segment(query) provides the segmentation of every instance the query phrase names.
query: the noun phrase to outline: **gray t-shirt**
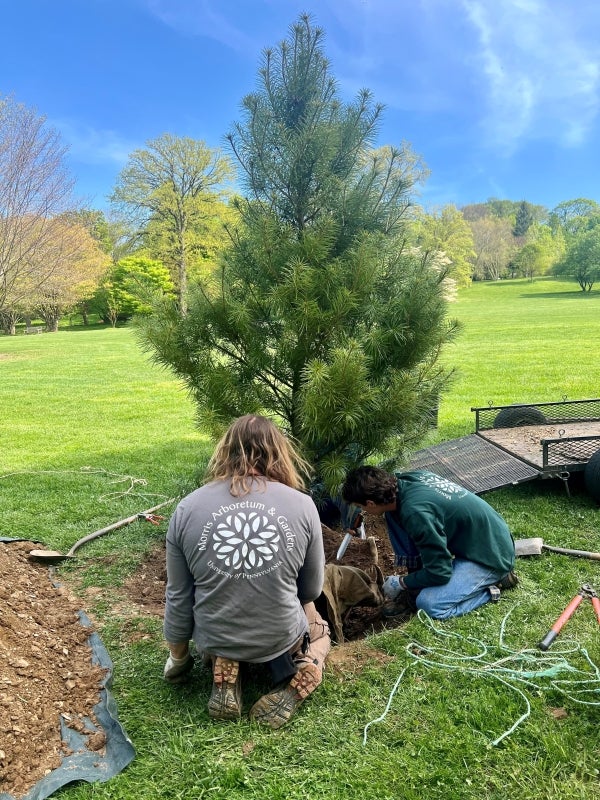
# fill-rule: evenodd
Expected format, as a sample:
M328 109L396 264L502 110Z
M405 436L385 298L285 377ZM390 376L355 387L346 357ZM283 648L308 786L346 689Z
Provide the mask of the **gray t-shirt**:
M324 572L324 555L321 524L315 505L310 497L280 483L268 482L262 486L255 480L252 492L241 497L231 496L228 481L215 481L194 491L180 502L171 518L167 535L167 580L164 634L168 642L179 643L193 639L200 651L240 661L261 662L270 660L289 650L309 628L302 605L315 600L322 591Z

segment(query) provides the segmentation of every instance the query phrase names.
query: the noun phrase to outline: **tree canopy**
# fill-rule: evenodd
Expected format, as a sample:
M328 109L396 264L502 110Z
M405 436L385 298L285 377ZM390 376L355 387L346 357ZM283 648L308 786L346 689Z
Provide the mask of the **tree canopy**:
M128 218L142 240L152 230L156 236L160 230L164 260L172 266L182 314L187 311L187 287L190 262L193 258L195 241L208 220L214 216L215 203L222 195L224 185L232 175L230 163L218 150L211 149L202 141L165 134L146 143L146 148L134 151L120 174L111 199L115 207Z
M595 284L600 280L600 223L589 230L584 231L570 241L565 256L556 266L555 273L561 275L567 275L573 278L584 292L590 292Z
M67 170L65 158L66 150L57 131L48 126L43 116L10 98L0 98L0 309L18 306L33 289L37 289L50 279L58 264L51 256L56 251L58 226L53 221L74 206L72 178ZM73 229L64 225L63 230L68 237Z
M416 242L425 252L437 252L444 255L449 261L449 274L459 287L469 285L473 268L473 262L476 256L472 230L460 211L453 205L449 204L440 209L428 213L422 212L417 212L413 228Z

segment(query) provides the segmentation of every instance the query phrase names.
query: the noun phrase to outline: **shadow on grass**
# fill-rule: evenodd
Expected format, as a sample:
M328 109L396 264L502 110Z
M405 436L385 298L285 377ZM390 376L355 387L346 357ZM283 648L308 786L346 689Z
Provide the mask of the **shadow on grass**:
M60 325L58 329L62 332L76 333L87 332L97 330L112 330L130 327L130 322L120 322L115 326L111 326L110 324L100 323L95 323L87 325L87 326L80 323Z
M539 292L524 292L520 294L520 297L525 298L532 298L555 299L559 300L564 299L585 299L596 298L600 296L600 290L589 292L584 292L579 289L574 289L570 291L549 293Z
M577 283L572 280L567 280L561 281L554 278L539 277L532 281L523 278L511 279L504 279L496 281L479 281L475 283L479 286L484 286L488 289L514 291L516 287L521 287L521 291L518 297L523 298L570 299L581 297L587 298L600 296L600 288L594 289L590 292L583 292ZM564 290L551 292L543 290L543 285L549 281L551 281L559 285L564 284ZM538 287L541 291L535 291Z

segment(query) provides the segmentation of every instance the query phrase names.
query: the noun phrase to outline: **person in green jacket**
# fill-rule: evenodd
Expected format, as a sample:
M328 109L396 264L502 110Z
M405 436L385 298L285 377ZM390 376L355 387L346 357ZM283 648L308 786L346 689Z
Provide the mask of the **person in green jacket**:
M341 491L344 502L358 506L366 513L384 516L390 541L396 555L397 564L406 568L407 574L400 578L400 593L383 611L384 616L395 616L419 609L424 610L431 618L442 619L463 615L500 596L500 590L514 587L519 580L513 571L515 560L514 542L505 520L482 498L446 479L427 471L411 471L392 474L373 466L363 466L349 472Z

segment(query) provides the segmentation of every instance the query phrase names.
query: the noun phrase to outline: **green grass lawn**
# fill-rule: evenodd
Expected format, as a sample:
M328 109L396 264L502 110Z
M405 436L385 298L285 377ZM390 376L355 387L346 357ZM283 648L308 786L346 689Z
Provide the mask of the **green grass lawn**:
M456 370L454 383L440 406L440 436L445 439L473 432L473 415L469 412L472 406L498 405L520 402L537 402L596 397L600 395L600 290L583 294L573 282L542 279L533 282L522 280L477 283L460 293L458 303L451 305L450 313L461 321L463 329L457 341L450 346L445 355L445 362Z
M600 630L587 600L545 655L535 645L585 580L600 586L600 563L547 554L518 562L521 587L471 615L430 628L416 617L403 628L370 637L326 675L323 685L286 728L274 733L249 723L211 723L206 710L211 676L197 667L188 686L168 687L161 678L165 652L159 622L155 618L122 616L104 599L89 606L115 664L113 690L122 723L138 752L126 771L106 783L72 785L55 794L71 800L180 798L386 800L434 798L441 800L596 800L600 791L600 673L585 658L600 666ZM177 379L148 362L137 346L131 329L61 330L55 335L0 337L0 535L36 537L62 551L85 533L190 490L211 447L194 428L194 409ZM471 406L597 397L600 393L600 292L583 295L574 284L542 280L476 284L460 293L450 312L464 323L463 333L444 356L456 370L455 380L440 404L439 428L431 438L440 441L473 432ZM505 516L517 537L542 536L547 543L600 551L600 514L575 475L569 499L560 481L539 481L486 494L486 499ZM166 529L138 523L87 545L77 562L59 569L62 580L109 588L117 599L121 584ZM527 659L528 671L550 670L527 683L503 682L482 667L482 658L512 666ZM552 670L569 681L593 677L592 692L573 695L574 686L552 682ZM404 667L406 671L384 717L389 696ZM491 745L524 715L523 722L497 745ZM248 687L249 704L261 687ZM582 673L562 671L565 666L577 667Z

